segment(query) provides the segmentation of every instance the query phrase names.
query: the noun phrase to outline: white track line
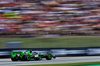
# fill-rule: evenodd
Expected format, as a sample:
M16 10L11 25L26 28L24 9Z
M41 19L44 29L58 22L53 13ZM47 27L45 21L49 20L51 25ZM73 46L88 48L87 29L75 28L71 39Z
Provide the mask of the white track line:
M0 66L7 66L20 65L32 65L45 64L53 64L66 63L72 63L85 62L89 62L100 61L100 56L96 57L66 57L58 58L50 60L46 60L44 59L40 61L22 61L12 62L10 59L4 60L1 61L0 59Z

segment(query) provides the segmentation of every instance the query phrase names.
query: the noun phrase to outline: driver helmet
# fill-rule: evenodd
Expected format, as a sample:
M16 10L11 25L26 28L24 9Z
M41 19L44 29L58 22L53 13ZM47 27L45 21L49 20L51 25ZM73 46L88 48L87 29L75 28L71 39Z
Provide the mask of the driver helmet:
M33 50L29 49L30 53L32 53L32 51Z

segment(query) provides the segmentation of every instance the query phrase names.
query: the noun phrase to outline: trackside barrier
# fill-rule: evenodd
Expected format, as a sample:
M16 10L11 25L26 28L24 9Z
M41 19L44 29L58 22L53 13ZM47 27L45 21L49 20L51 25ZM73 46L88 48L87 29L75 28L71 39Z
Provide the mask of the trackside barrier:
M89 48L85 47L87 48L23 48L9 49L0 49L0 58L10 58L11 57L11 53L14 51L15 52L19 51L24 52L29 49L32 49L33 52L43 53L44 54L48 52L50 52L54 55L58 57L62 57L71 56L99 56L100 54L100 47L87 47Z

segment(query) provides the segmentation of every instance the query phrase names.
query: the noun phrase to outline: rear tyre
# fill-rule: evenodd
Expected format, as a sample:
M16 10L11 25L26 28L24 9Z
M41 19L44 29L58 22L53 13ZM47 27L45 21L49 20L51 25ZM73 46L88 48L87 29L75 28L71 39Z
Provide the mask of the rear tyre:
M51 60L52 58L52 54L50 52L48 55L47 53L46 60Z
M14 61L18 61L18 57L14 57L13 59L11 56L11 60Z

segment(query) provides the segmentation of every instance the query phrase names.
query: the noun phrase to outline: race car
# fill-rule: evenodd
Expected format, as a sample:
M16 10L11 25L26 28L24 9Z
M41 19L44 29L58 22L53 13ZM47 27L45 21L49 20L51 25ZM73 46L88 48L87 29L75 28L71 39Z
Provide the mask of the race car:
M28 50L24 52L12 52L11 55L11 60L14 61L20 61L18 60L22 61L26 61L37 60L42 60L42 58L46 58L46 60L51 60L53 58L57 58L49 52L48 52L45 54L34 52L31 51L33 50Z

